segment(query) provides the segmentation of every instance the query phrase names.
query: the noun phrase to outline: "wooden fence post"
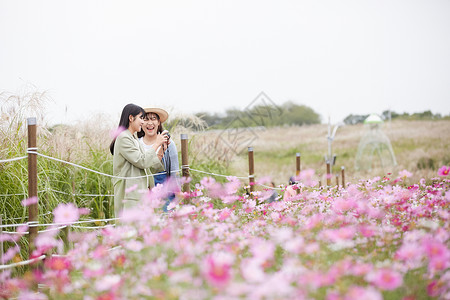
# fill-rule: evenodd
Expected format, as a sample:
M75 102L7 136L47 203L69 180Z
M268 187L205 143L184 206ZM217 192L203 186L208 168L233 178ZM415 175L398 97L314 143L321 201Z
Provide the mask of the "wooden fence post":
M341 168L342 187L345 188L345 169L343 165Z
M28 153L28 198L37 197L37 154ZM27 118L28 130L28 150L37 151L36 145L36 118ZM29 256L31 259L32 253L35 247L34 242L38 233L38 226L33 226L28 228L29 234ZM28 214L29 212L28 222L38 223L38 204L37 202L28 206Z
M328 160L326 163L326 179L327 187L331 186L331 164Z
M296 176L299 176L300 175L301 167L301 158L300 153L296 153Z
M253 151L253 147L248 147L248 152L249 170L249 178L250 192L253 192L254 190L254 181L255 183L254 174L254 160Z
M339 174L337 174L335 175L336 181L336 187L339 188Z
M182 166L182 176L188 178L189 176L188 152L188 135L186 134L181 134L181 146ZM188 183L184 183L182 189L183 192L189 192L190 190L190 184Z

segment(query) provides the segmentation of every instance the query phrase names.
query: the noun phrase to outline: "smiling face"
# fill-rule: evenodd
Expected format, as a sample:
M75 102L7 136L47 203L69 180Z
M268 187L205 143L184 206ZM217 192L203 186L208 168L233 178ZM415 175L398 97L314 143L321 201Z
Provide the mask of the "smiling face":
M136 132L140 132L144 122L143 118L142 113L140 113L136 116L129 115L129 127L128 129L134 134Z
M144 120L144 124L142 127L144 131L145 135L149 136L150 137L156 136L156 134L157 134L161 124L158 115L153 113L147 113L145 118Z

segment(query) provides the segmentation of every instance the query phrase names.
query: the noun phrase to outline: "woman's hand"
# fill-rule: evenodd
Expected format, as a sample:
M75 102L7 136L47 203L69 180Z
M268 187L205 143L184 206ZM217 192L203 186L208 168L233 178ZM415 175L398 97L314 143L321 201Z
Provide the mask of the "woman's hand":
M156 154L161 161L167 148L171 141L168 135L168 131L166 131L166 130L161 133L159 133L157 134L155 143L153 145L154 150L157 152Z
M162 133L160 134L158 133L156 137L156 140L154 145L158 146L156 147L163 146L163 144L166 144L168 140L168 136L167 135Z

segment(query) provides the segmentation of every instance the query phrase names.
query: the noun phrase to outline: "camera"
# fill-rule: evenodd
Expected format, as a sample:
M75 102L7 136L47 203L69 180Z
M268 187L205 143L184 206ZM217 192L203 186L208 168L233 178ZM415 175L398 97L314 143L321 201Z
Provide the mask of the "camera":
M160 134L166 135L168 138L169 140L171 137L168 131L166 130L165 130Z

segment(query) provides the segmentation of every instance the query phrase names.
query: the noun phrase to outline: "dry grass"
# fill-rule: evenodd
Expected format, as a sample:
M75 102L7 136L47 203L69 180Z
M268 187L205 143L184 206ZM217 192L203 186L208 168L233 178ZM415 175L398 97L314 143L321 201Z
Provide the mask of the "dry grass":
M450 162L450 121L395 121L390 124L383 124L383 131L390 139L397 161L398 165L384 169L376 168L369 171L356 171L354 165L357 149L361 138L367 129L363 124L357 125L340 127L332 144L333 152L338 156L334 172L340 173L340 167L345 165L347 182L378 176L383 176L390 172L393 176L397 176L398 172L405 169L413 173L412 182L417 181L421 178L429 178L436 177L436 172L439 167ZM302 169L311 168L315 169L317 174L322 175L321 180L325 182L323 174L327 171L323 157L328 152L327 133L327 125L319 125L271 128L257 131L257 137L252 143L255 154L255 172L257 176L269 175L273 178L276 184L285 184L290 176L295 173L295 153L300 151L302 160ZM241 155L233 156L231 160L231 166L235 175L242 176L248 173L247 151L242 151ZM211 138L217 136L217 132L210 132ZM335 177L331 182L335 184Z
M83 162L88 160L88 156L92 154L92 152L105 152L109 153L109 146L112 140L110 131L118 126L108 116L99 114L83 121L79 121L74 124L68 125L58 125L53 128L51 134L46 141L46 150L60 158L67 161L74 161ZM108 157L112 160L112 156Z

